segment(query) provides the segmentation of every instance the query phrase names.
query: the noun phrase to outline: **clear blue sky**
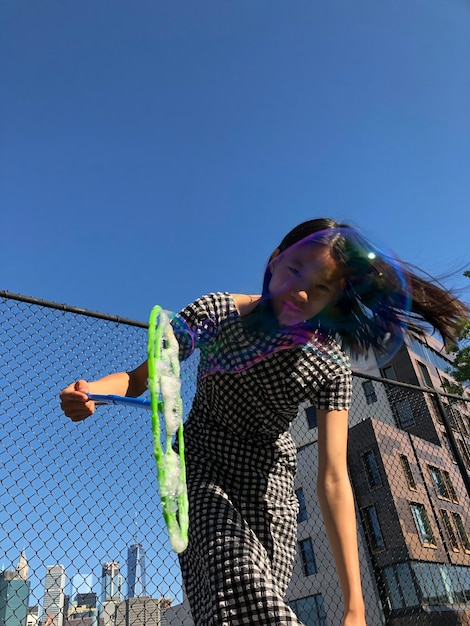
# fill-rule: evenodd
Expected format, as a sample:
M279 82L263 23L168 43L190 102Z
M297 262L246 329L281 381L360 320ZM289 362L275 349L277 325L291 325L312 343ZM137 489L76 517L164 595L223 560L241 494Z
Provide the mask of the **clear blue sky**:
M321 1L309 0L173 1L151 0L2 0L0 7L0 204L2 208L1 289L142 320L156 302L174 311L201 294L217 290L258 292L266 259L286 231L303 219L325 215L352 222L373 239L434 274L450 272L469 262L470 138L470 6L467 0Z

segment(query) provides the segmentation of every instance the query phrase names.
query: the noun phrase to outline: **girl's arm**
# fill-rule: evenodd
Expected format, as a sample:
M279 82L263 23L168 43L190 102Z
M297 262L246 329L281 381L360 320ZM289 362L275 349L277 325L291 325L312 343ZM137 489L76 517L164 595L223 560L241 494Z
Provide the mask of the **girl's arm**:
M108 394L136 397L142 394L147 388L148 373L147 362L144 362L131 372L122 372L111 374L93 382L89 382L81 380L71 384L60 393L61 407L67 417L74 421L80 421L94 413L96 403L92 401L88 400L87 393Z
M354 502L347 466L348 410L317 410L318 430L318 455L319 453L317 492L341 587L344 601L344 626L365 626L364 603L361 586L358 550L356 520Z

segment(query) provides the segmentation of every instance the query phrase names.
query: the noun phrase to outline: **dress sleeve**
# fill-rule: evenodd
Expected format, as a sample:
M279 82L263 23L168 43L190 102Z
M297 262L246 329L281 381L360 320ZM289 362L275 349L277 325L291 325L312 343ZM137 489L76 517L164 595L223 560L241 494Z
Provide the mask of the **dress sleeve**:
M344 367L336 374L326 386L321 389L316 398L314 404L318 409L331 410L338 410L349 409L351 401L352 389L352 371L348 368Z
M201 297L188 305L174 317L171 323L177 340L179 344L179 357L181 361L187 359L193 352L197 348L203 343L208 343L215 337L221 320L229 307L229 299L228 294L212 293Z

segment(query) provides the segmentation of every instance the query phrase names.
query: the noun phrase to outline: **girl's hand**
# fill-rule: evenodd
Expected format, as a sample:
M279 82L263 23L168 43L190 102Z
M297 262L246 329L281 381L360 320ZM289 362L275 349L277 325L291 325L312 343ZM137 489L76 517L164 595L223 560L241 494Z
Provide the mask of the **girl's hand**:
M65 415L75 422L81 421L93 414L95 410L95 402L88 400L87 394L89 391L89 384L84 380L80 380L71 384L60 393L61 407Z

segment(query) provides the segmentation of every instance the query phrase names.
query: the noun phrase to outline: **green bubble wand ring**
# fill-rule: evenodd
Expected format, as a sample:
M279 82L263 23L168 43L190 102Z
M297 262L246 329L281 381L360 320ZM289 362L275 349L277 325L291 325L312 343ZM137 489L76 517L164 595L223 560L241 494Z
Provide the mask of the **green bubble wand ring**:
M172 549L179 554L186 549L188 541L188 504L184 449L183 422L183 405L181 397L180 367L179 360L179 347L167 313L157 304L150 313L148 336L148 364L150 400L113 395L99 394L87 394L90 400L102 403L120 404L143 408L150 408L153 439L153 448L156 464L158 481L164 519L166 523ZM172 449L172 440L175 435L178 446L178 453Z
M179 346L172 329L168 315L157 305L152 310L149 322L148 345L148 359L150 402L152 417L152 427L154 446L154 451L164 518L167 526L172 547L175 552L180 553L186 549L188 541L188 503L184 451L183 422L183 405L181 397L180 367L179 360ZM175 434L177 438L178 453L172 449L172 439ZM166 444L162 447L161 420L165 425L164 439Z

